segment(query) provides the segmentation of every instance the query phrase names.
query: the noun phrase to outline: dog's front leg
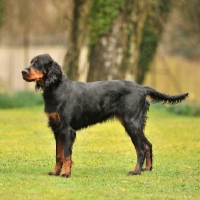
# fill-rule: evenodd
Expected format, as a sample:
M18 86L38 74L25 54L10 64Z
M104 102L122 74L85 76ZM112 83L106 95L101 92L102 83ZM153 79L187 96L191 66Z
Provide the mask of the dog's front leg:
M61 139L62 138L56 138L56 164L53 172L49 172L49 175L55 175L55 176L59 175L63 164L64 156L64 152L63 143Z
M68 178L68 176L69 178L71 174L72 160L72 148L74 141L76 137L76 132L70 127L68 127L65 131L64 133L63 131L63 140L64 154L62 170L60 176Z

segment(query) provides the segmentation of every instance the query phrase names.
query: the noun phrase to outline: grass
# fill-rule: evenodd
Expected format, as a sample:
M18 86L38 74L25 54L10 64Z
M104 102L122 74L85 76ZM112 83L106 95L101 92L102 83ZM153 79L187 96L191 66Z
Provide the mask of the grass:
M46 126L46 119L41 107L32 107L34 108L7 109L1 110L0 121L0 199L21 199L93 199L179 199L200 199L200 133L199 118L182 116L177 116L167 112L161 111L152 107L148 115L149 117L145 131L148 138L153 144L154 152L154 168L152 172L145 172L138 176L127 176L128 171L133 170L136 160L134 149L129 139L124 130L118 122L109 122L101 125L97 125L77 132L77 138L73 150L73 159L74 163L71 178L67 179L49 176L46 174L54 168L55 146L54 138L50 131Z

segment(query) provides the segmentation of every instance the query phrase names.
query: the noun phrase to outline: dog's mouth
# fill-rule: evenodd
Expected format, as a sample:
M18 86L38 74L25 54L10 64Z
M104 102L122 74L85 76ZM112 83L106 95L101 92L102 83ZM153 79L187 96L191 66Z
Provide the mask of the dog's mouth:
M22 78L26 81L28 82L32 82L36 80L31 79L27 76L22 74Z
M26 81L29 82L33 82L37 80L38 79L31 78L30 79L29 74L24 75L26 74L22 74L22 78Z
M32 68L26 68L26 69L22 71L22 77L25 81L30 82L39 81L43 79L44 75L44 74L39 72L39 71L31 69Z

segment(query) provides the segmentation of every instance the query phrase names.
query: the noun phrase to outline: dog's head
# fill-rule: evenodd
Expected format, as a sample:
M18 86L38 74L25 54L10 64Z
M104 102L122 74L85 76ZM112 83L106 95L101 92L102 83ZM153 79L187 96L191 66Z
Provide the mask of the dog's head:
M24 80L28 82L32 82L32 81L36 82L36 90L41 89L39 88L44 89L52 85L58 84L58 83L62 81L62 71L60 66L47 54L44 54L36 56L31 60L30 66L26 68L22 71L22 76Z

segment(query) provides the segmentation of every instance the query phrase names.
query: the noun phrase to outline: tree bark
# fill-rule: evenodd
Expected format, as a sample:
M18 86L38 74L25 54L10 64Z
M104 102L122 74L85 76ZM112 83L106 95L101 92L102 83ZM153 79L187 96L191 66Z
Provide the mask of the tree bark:
M124 78L124 77L126 70L126 66L125 61L127 42L127 34L126 32L127 28L126 17L125 12L119 14L117 18L114 20L112 25L110 31L103 36L99 38L98 42L96 43L91 51L91 53L89 57L90 68L88 76L88 81L100 80L104 80L119 79Z

